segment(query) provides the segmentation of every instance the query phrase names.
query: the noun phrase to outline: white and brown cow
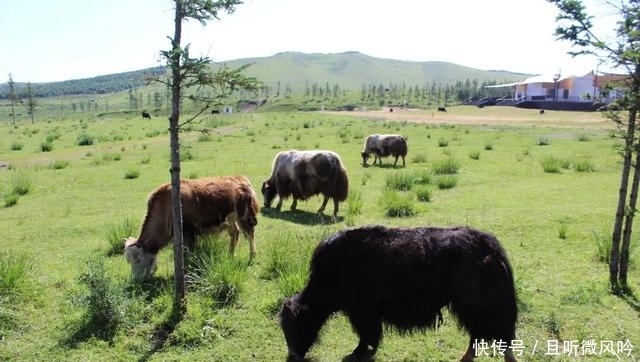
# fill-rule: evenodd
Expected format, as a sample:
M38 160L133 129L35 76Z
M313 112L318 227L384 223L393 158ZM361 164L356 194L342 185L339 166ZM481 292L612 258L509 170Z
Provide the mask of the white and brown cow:
M297 208L297 200L305 200L314 195L322 194L324 199L318 213L324 212L328 199L332 198L334 202L334 218L337 214L339 209L339 202L346 200L348 193L348 180L347 171L340 158L335 152L323 150L291 150L279 152L273 162L272 172L270 178L264 181L261 189L265 207L269 208L277 195L279 199L275 209L280 210L284 199L292 195L293 199L291 206L292 211Z
M251 258L255 257L256 251L254 236L254 229L257 224L257 214L259 210L259 202L248 178L244 176L222 176L196 179L182 179L180 188L183 223L183 234L186 245L193 244L198 235L217 233L227 228L231 237L229 250L231 255L235 254L235 249L241 230L249 242ZM156 258L159 251L168 244L172 236L172 217L171 184L167 183L160 186L151 193L148 200L147 213L138 239L130 237L125 239L125 258L131 264L133 277L138 280L149 279L157 269Z
M394 134L373 134L366 137L363 151L361 153L363 161L363 165L367 167L367 161L372 153L374 156L374 166L378 160L380 165L382 164L382 157L393 156L395 157L394 167L396 165L399 157L401 157L403 166L405 165L405 158L407 154L407 144L406 139L402 135Z

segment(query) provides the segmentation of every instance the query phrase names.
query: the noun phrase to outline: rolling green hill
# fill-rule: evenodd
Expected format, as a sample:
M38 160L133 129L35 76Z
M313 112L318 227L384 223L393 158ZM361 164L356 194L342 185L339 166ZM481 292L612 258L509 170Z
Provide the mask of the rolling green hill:
M476 80L480 83L489 82L505 83L524 79L530 75L505 71L487 71L466 67L451 63L434 61L420 62L376 58L357 52L349 52L333 54L307 54L295 52L283 52L267 58L252 58L242 59L226 62L229 67L237 67L243 64L254 63L247 70L247 75L254 76L269 85L273 85L280 81L282 85L288 85L295 91L315 83L322 85L326 83L337 84L343 89L359 90L364 85L386 85L390 83L423 86L434 82L438 84L454 84L459 81Z
M481 70L462 66L451 63L434 61L418 62L376 58L357 52L348 52L333 54L310 54L294 52L284 52L268 57L239 59L225 62L229 67L234 68L249 63L253 64L247 69L246 74L257 78L268 86L275 87L279 84L283 87L290 87L293 92L299 92L312 85L337 85L342 89L359 90L364 86L372 85L405 84L409 86L425 86L433 83L445 85L476 80L480 85L484 82L495 83L511 82L525 78L529 75L505 71ZM32 84L34 95L38 97L85 94L106 94L143 86L145 74L161 74L164 68L150 68L137 71L58 82ZM25 92L27 80L14 80L17 95L21 95ZM9 98L8 84L0 84L0 98Z

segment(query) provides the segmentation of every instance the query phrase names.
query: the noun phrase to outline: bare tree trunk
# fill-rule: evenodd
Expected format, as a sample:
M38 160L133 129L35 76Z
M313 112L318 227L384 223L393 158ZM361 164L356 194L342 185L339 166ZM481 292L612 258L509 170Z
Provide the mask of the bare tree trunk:
M639 145L636 145L634 151L636 155L636 160L633 166L634 168L633 178L631 192L629 198L629 208L626 214L626 218L624 231L622 239L622 244L620 248L619 272L617 278L618 282L618 286L622 288L622 293L627 287L627 276L629 257L629 251L634 218L637 204L638 190L640 183L640 153L638 149ZM636 119L636 111L631 111L628 119Z
M174 252L174 277L175 291L174 310L181 316L186 313L186 302L184 262L182 210L180 192L180 160L179 127L181 84L181 68L180 63L181 55L180 48L182 17L182 6L181 1L176 1L175 24L175 31L173 40L172 65L172 107L169 120L170 126L171 163L172 205L173 234Z
M618 273L619 275L620 243L623 223L625 218L625 214L627 194L631 166L635 126L635 113L629 115L627 130L625 136L625 142L623 158L623 168L622 168L618 202L614 226L612 234L612 244L609 267L610 275L610 284L612 292L618 294L619 290Z

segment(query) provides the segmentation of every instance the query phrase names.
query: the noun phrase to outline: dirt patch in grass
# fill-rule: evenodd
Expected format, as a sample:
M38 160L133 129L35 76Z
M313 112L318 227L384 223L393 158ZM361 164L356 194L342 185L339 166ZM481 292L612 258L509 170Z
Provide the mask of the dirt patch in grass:
M608 129L613 127L612 123L605 118L602 113L598 112L547 111L541 115L537 109L524 109L513 107L487 107L481 108L469 106L447 107L448 113L438 112L434 109L430 110L408 109L395 109L390 113L387 107L380 110L327 112L332 114L347 115L372 120L437 124L449 124L501 126L529 126L570 127L598 129L604 128Z

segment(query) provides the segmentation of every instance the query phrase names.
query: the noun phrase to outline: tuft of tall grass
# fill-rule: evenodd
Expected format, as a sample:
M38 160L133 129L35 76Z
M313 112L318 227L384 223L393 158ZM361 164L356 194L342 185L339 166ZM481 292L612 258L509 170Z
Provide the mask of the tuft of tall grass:
M431 201L432 193L431 188L427 186L423 185L418 186L414 189L418 201L427 202Z
M25 195L31 190L33 184L32 177L31 173L29 169L24 167L14 169L9 178L9 188L10 192L20 196Z
M596 248L596 256L597 260L606 264L609 264L610 260L611 253L612 247L612 239L610 235L603 233L598 233L594 231L592 234Z
M435 162L432 166L432 170L434 174L439 175L452 175L457 173L460 167L460 163L456 160L452 158L449 158Z
M441 139L438 140L438 146L441 147L447 147L449 145L449 141L446 139L441 138Z
M115 255L122 254L124 250L124 246L123 239L133 235L136 232L137 228L136 222L129 218L125 218L117 222L112 223L107 226L105 230L105 237L110 247L107 255Z
M432 175L430 171L427 169L420 169L418 170L417 170L412 173L413 183L419 185L423 185L431 183L431 179Z
M563 160L557 157L553 156L548 156L546 157L540 161L542 166L545 173L560 173L563 164Z
M386 216L393 217L408 217L416 215L417 211L415 205L414 193L406 193L390 190L386 190L381 197L381 203L385 212Z
M211 297L217 307L222 307L234 304L239 298L243 289L244 284L248 277L246 270L248 266L247 262L241 258L231 257L227 251L227 247L229 242L228 237L218 234L199 238L197 243L192 247L187 258L187 264L189 267L189 282L202 293Z
M352 190L348 196L347 203L348 205L347 214L352 215L360 215L362 212L363 203L362 194L360 190Z
M578 172L596 172L596 168L594 163L590 160L586 159L583 159L575 161L574 166L575 170Z
M479 160L480 158L480 151L472 151L470 152L469 153L469 158L475 160Z
M439 189L443 190L446 189L450 189L456 187L458 179L455 175L442 175L437 178L436 183Z
M406 172L395 172L388 175L385 179L386 188L402 191L408 191L412 188L414 181L414 176Z
M11 150L16 151L22 150L24 146L21 142L16 142L18 141L11 143Z
M18 294L23 287L33 269L33 261L27 254L21 251L11 250L0 251L0 301L6 296Z
M418 154L414 154L411 159L412 163L425 163L427 160L427 158L425 154L421 153L416 153Z

